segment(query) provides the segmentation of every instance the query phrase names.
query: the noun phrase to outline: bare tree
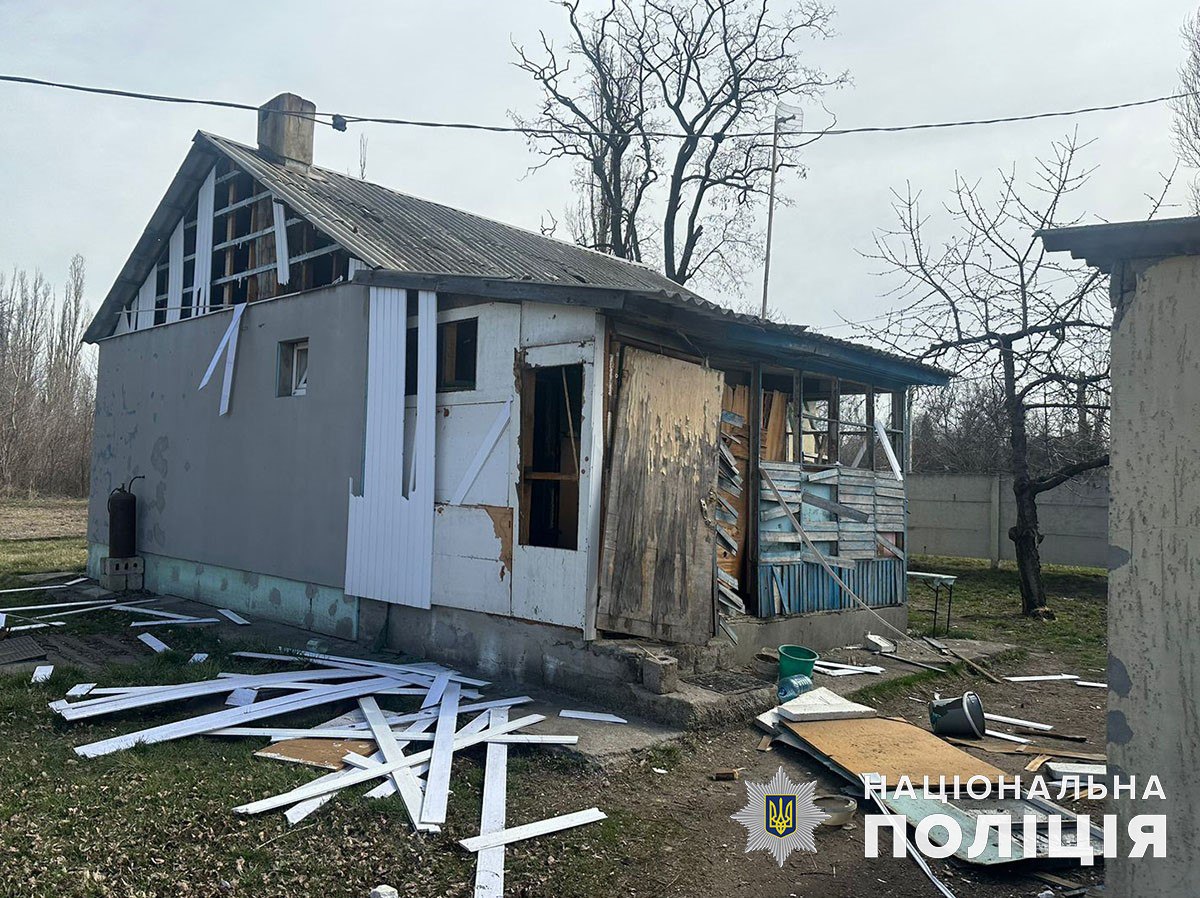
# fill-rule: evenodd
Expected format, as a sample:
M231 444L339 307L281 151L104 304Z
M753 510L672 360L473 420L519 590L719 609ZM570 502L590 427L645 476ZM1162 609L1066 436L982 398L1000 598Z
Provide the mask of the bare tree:
M562 60L545 34L541 32L541 58L536 59L514 43L520 69L529 73L544 91L540 108L532 121L513 115L515 123L538 131L531 141L547 157L536 169L560 158L576 161L577 206L567 216L577 243L626 259L641 261L639 223L647 191L657 177L655 145L647 133L650 103L645 80L622 41L628 27L624 8L612 0L606 12L593 18L580 13L578 1L562 4L567 11L573 38ZM576 79L569 74L570 59L583 60L583 74Z
M95 377L81 341L87 314L84 304L85 268L81 256L72 259L62 299L56 303L50 285L41 274L14 270L11 276L0 275L0 494L85 495L89 477Z
M1008 533L1015 546L1024 614L1048 617L1039 554L1038 496L1079 474L1108 464L1107 451L1097 451L1096 434L1106 434L1109 397L1108 345L1111 316L1104 279L1094 268L1048 256L1035 233L1041 229L1077 223L1063 208L1068 197L1082 186L1091 172L1078 168L1077 156L1083 147L1074 135L1054 144L1048 158L1038 160L1033 182L1021 184L1014 169L999 174L998 191L986 197L980 183L956 175L952 197L944 209L953 222L953 233L942 246L932 245L927 235L929 222L911 188L895 202L898 227L877 236L873 258L903 280L897 289L908 303L878 326L860 328L861 334L945 367L972 379L991 382L1003 400L1008 469L1012 473L1017 522ZM1087 440L1042 440L1050 448L1036 463L1031 457L1030 432L1041 427L1047 432L1083 431Z
M364 181L367 169L367 159L368 139L365 133L360 133L359 138L359 179Z
M748 264L762 252L752 213L764 194L771 169L771 137L777 103L819 98L827 89L847 83L846 74L833 77L800 62L800 41L829 35L832 10L813 0L804 0L778 16L768 12L768 0L611 0L600 15L582 14L579 0L564 0L573 39L560 56L543 33L537 56L518 46L518 66L532 76L544 92L540 110L532 119L513 118L530 131L531 144L549 160L568 158L578 161L585 227L584 242L625 258L641 259L648 239L648 204L656 203L662 226L653 230L666 276L683 285L702 275L713 282L740 282ZM802 170L796 154L803 141L791 134L781 142L778 167Z
M1178 155L1185 164L1193 168L1200 168L1200 12L1196 12L1187 18L1181 30L1181 35L1185 48L1186 58L1179 72L1180 85L1179 92L1185 95L1172 102L1174 112L1173 131ZM1193 214L1200 214L1200 183L1193 180L1191 187L1191 204Z

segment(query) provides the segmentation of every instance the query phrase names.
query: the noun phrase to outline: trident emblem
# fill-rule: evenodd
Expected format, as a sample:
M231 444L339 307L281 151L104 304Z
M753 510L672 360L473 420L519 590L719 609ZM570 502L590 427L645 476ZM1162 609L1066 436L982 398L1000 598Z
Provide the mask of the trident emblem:
M796 795L772 795L768 794L765 801L766 831L777 838L784 838L794 832L796 827Z

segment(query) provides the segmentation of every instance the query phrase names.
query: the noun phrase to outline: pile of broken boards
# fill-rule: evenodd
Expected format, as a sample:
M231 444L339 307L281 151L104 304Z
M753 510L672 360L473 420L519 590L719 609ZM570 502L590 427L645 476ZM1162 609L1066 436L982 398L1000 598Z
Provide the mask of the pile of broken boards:
M72 700L53 701L49 707L70 722L204 697L227 695L226 708L79 746L75 753L89 759L145 744L158 743L196 735L271 738L272 745L258 753L264 756L337 769L295 789L233 808L237 814L255 814L281 809L292 825L309 816L344 788L377 781L366 797L377 798L398 794L416 832L438 832L446 820L453 753L481 743L487 745L480 833L459 843L477 856L476 895L502 895L505 844L605 819L605 814L594 808L509 828L505 822L507 746L513 744L573 744L579 737L522 733L545 718L541 715L516 716L514 707L530 701L529 696L484 700L476 688L489 685L432 663L391 664L303 651L290 654L235 652L234 656L257 661L298 662L313 669L257 674L223 673L212 679L173 685L107 688L81 683L67 693ZM257 723L268 718L349 701L358 707L314 728L270 727ZM410 713L385 712L376 701L380 696L410 696L420 700L420 708ZM474 715L460 728L458 718L463 715Z
M998 797L994 791L986 798L923 796L924 783L952 785L956 777L964 787L972 777L982 777L995 786L1003 776L1010 785L1014 777L950 744L930 732L901 719L878 717L874 709L848 700L824 688L817 688L756 717L757 725L778 740L805 753L848 782L846 791L865 798L864 783L882 777L886 790L872 789L872 796L884 806L883 812L901 815L914 827L931 814L948 814L957 820L962 832L961 846L954 856L973 864L995 865L1049 857L1049 818L1056 815L1069 822L1077 819L1070 811L1028 792L1014 798L1009 791ZM1013 856L1003 858L996 827L982 829L989 836L984 852L968 857L968 849L974 842L980 814L1007 814L1013 817ZM1025 814L1037 817L1036 844L1026 846L1019 841ZM1093 861L1103 857L1103 832L1092 826L1089 846L1078 846L1082 853L1090 850ZM1062 844L1076 847L1076 826L1062 825ZM903 777L912 784L913 790L896 789ZM924 867L910 840L909 852ZM929 837L936 841L940 830L934 826Z

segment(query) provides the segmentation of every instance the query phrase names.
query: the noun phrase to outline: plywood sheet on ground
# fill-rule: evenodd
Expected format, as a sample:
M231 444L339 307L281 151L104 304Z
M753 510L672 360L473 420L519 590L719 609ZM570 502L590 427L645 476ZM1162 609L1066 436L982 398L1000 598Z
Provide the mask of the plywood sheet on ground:
M343 759L346 754L352 752L368 756L376 751L376 742L369 740L339 740L318 738L282 740L255 752L255 756L265 758L306 765L329 770L340 770L344 767Z
M839 767L854 775L878 773L892 784L905 775L918 785L926 775L935 781L940 777L960 777L964 782L972 776L982 776L994 781L1005 774L1000 769L951 745L929 732L904 721L878 718L797 723L781 721L783 726L820 754L826 756Z

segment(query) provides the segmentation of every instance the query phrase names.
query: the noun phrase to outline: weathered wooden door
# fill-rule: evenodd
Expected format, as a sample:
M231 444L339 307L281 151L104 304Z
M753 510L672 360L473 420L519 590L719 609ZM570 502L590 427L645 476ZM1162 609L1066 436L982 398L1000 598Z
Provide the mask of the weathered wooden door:
M625 346L622 361L607 486L597 622L598 629L701 645L714 635L715 622L713 593L715 536L711 513L706 509L715 488L723 376L718 370Z

